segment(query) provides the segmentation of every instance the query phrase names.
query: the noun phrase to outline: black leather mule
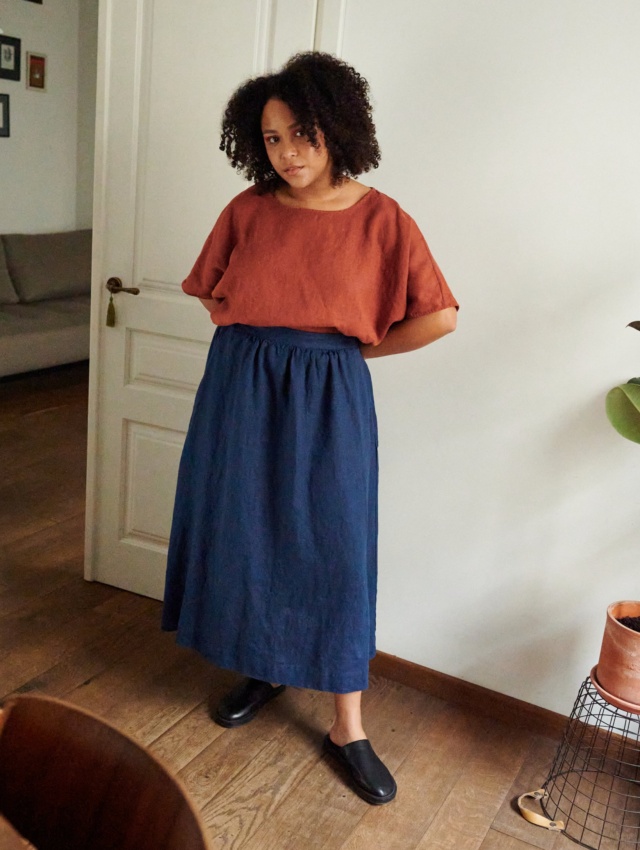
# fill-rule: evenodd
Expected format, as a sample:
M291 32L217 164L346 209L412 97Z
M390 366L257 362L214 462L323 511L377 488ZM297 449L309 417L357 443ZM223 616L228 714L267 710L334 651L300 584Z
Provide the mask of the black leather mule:
M346 771L355 792L364 800L374 805L380 805L390 802L395 798L397 791L397 785L392 775L384 764L375 753L368 739L355 741L341 747L336 745L327 734L323 743L323 750L332 756Z
M285 690L285 685L274 687L269 683L253 678L245 678L228 693L220 702L212 718L218 724L227 728L234 728L245 724L251 721L265 704Z

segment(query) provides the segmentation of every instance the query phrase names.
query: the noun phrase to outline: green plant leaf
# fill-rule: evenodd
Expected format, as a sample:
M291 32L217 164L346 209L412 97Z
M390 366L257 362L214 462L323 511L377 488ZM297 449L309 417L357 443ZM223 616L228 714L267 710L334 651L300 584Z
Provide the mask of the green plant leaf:
M628 383L614 388L606 395L606 410L609 420L615 429L624 437L636 443L640 443L640 384L634 383Z

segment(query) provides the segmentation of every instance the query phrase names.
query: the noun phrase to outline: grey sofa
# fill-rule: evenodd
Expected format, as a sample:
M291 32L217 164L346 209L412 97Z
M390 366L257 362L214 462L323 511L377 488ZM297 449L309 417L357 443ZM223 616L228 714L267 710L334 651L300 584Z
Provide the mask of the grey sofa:
M91 269L91 229L58 233L40 234L12 234L0 236L0 377L87 359L89 354L90 287Z

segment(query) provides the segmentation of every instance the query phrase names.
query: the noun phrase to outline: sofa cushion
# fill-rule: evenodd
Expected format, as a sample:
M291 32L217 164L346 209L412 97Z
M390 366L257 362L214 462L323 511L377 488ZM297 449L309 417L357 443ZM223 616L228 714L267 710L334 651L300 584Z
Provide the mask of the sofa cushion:
M91 229L47 234L11 234L2 236L9 273L21 301L32 302L88 294L90 290L91 268Z
M89 358L90 330L90 296L76 296L30 304L7 305L0 308L0 376L15 374L85 359Z
M0 238L0 304L13 304L18 303L19 299L12 282L6 263L4 248Z

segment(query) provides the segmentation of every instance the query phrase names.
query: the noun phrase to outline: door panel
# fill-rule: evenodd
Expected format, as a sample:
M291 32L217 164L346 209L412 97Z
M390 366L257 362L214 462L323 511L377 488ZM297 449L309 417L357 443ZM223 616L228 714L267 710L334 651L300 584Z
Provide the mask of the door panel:
M313 47L316 12L315 0L234 0L234 4L200 0L185 5L174 0L102 0L100 10L96 159L87 515L86 577L158 598L163 594L166 552L178 464L197 386L203 372L213 327L198 301L184 296L180 287L219 212L246 184L232 172L218 146L221 113L228 96L240 81L283 61L291 53ZM139 287L140 294L115 294L116 326L106 327L107 294L104 283L111 275L121 278L125 287Z

